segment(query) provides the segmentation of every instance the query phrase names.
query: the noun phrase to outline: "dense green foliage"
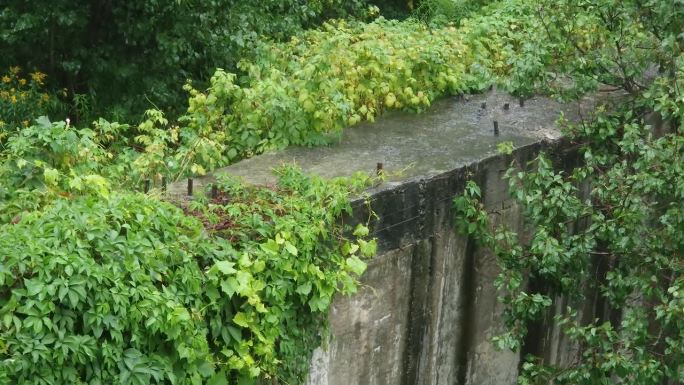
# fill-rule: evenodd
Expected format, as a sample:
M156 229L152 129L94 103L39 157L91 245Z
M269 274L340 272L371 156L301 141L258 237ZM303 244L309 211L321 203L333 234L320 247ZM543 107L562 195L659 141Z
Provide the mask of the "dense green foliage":
M23 210L32 210L40 206L40 202L48 198L45 193L78 194L82 192L106 188L113 184L119 187L136 188L144 178L152 177L150 164L155 162L164 163L163 154L150 149L146 151L139 151L135 143L149 140L150 133L124 125L108 122L101 119L94 123L92 128L79 129L63 121L51 122L45 117L40 117L34 124L24 128L5 132L7 136L0 152L0 178L4 181L0 188L0 219L5 221ZM134 135L136 139L128 139Z
M326 143L326 134L339 134L343 128L363 120L372 120L387 108L424 109L438 96L484 87L483 78L466 72L474 60L472 51L458 37L454 30L445 29L429 33L420 24L380 21L369 24L348 24L344 22L326 25L323 29L310 31L283 44L260 46L257 62L242 64L243 71L250 76L243 86L238 85L234 75L219 71L213 76L210 89L205 94L193 90L187 115L181 119L181 124L186 122L198 132L209 131L229 151L215 161L227 163L236 157L243 157L292 144L307 145Z
M1 226L0 305L0 380L15 384L102 384L199 383L224 384L236 375L248 384L254 376L279 377L287 383L299 382L307 371L310 351L320 344L320 325L324 324L329 304L334 293L355 291L355 276L363 272L366 264L358 258L374 254L374 242L346 241L336 223L337 217L348 210L349 181L327 181L306 177L292 169L280 170L280 181L275 188L246 188L230 180L219 181L222 198L204 204L201 199L186 206L187 215L177 207L142 194L119 192L100 185L95 191L65 194L46 173L44 197L40 209L26 210ZM353 234L364 237L368 231L360 225Z
M206 80L216 67L233 69L239 59L249 53L257 40L271 38L281 40L329 18L356 15L364 17L363 1L317 0L263 0L259 1L227 0L199 1L195 0L114 2L105 0L91 1L39 1L7 0L0 9L0 39L3 43L3 53L0 57L0 69L19 63L26 68L47 73L55 84L68 90L70 103L75 107L70 113L72 120L97 114L116 119L126 118L139 119L141 113L153 103L172 111L182 104L183 95L178 85L189 79Z
M258 45L256 60L240 62L240 68L246 75L240 76L219 70L212 76L210 88L205 93L186 85L191 95L187 113L180 117L177 128L181 134L178 143L166 143L165 146L191 148L190 171L201 173L206 169L218 167L267 150L294 145L313 145L326 143L337 137L343 128L365 120L372 121L387 109L422 111L438 97L485 89L498 76L503 76L521 65L516 60L523 34L515 30L517 14L508 8L492 7L483 15L462 21L460 27L446 26L431 29L419 22L409 20L401 22L379 19L372 23L338 22L324 24L322 28L308 31L284 43ZM161 111L152 111L152 117L140 126L148 127L159 126ZM527 83L521 81L509 87Z
M170 205L157 194L135 193L143 181L199 174L270 149L329 143L347 126L374 119L390 108L421 112L439 97L484 89L494 82L521 97L544 93L570 100L608 85L624 92L621 106L600 109L581 125L566 124L566 136L581 147L584 164L560 172L544 154L530 165L515 165L507 175L513 194L525 211L528 227L523 237L502 228L490 233L487 214L480 209L478 186L469 183L465 196L456 201L461 227L495 252L502 266L500 280L509 331L497 339L499 345L528 353L519 384L656 384L666 380L684 382L684 279L683 90L684 11L680 3L654 0L383 1L380 7L414 11L415 19L393 21L323 20L346 15L377 16L377 7L365 8L362 1L256 1L10 2L0 12L0 38L10 46L0 63L7 70L0 85L0 382L23 384L169 384L249 384L259 377L295 384L302 381L312 349L320 344L327 309L334 292L352 293L375 245L361 225L349 241L337 219L349 210L347 197L365 186L366 178L326 182L283 168L277 186L248 188L230 180L219 180L220 197ZM553 316L579 350L573 362L544 362L527 336L530 325ZM142 124L119 124L99 118L88 127L79 121L105 111L109 117L134 117L147 108ZM582 318L582 296L595 292L605 310L594 319ZM188 106L181 112L180 86L187 78ZM569 298L570 307L552 313L557 298ZM56 102L66 94L70 111Z
M471 183L464 196L455 200L461 230L471 234L498 257L502 270L497 283L503 294L509 331L496 339L500 346L519 349L528 354L518 383L523 384L659 384L684 382L684 305L682 294L684 287L684 68L683 42L684 8L677 2L647 1L540 1L535 8L533 25L542 26L528 31L528 52L536 52L537 62L519 66L533 87L566 98L575 98L606 84L624 92L620 104L598 110L580 124L564 123L567 139L578 144L583 163L565 170L543 154L529 165L513 165L507 174L513 196L523 209L528 227L523 235L500 227L491 231L488 216L479 206L479 188ZM564 362L544 361L539 341L525 339L532 325L554 317L564 335L577 347L577 355ZM529 62L530 57L520 57L521 63ZM566 298L563 307L555 306Z
M490 3L494 2L490 0L423 0L418 3L413 13L415 17L424 21L432 25L437 25L447 23L457 23L462 19L481 10L481 8Z
M56 107L59 103L56 101L54 96L44 91L45 74L38 72L34 72L25 77L20 67L13 66L9 68L0 78L0 112L0 144L10 131L12 131L21 127L26 127L31 124L34 117L50 112L54 112Z
M254 383L256 377L276 378L286 383L300 383L307 370L311 350L320 344L327 309L334 292L353 293L357 277L366 267L360 258L373 254L374 241L347 241L337 217L349 212L348 195L366 185L365 179L329 181L306 177L291 169L280 170L280 183L274 188L246 188L233 181L219 181L222 198L211 202L198 198L182 210L155 197L132 192L144 178L181 175L194 148L165 145L190 134L158 127L168 124L159 114L150 113L151 120L137 127L99 120L89 128L76 128L67 121L53 122L42 116L32 124L26 119L40 112L49 95L39 93L45 75L35 74L25 81L13 67L3 81L8 97L0 143L0 261L0 382L23 384L110 384L189 383L196 384ZM354 232L354 238L368 235L363 225Z
M355 277L366 268L360 258L374 253L373 241L346 241L336 219L348 209L349 182L322 182L285 169L276 188L247 189L231 181L220 182L225 194L215 201L197 200L180 210L155 198L131 192L145 179L175 178L212 169L266 150L294 144L319 144L337 135L344 126L375 118L387 108L421 111L439 96L486 88L494 74L504 74L510 67L497 39L512 21L495 12L476 20L430 30L420 23L379 20L371 24L337 21L282 43L259 43L256 58L240 63L241 77L218 70L205 93L186 86L191 95L187 112L178 122L168 121L160 110L149 110L140 126L120 124L98 119L88 129L40 116L34 123L25 121L46 111L40 103L29 103L7 114L0 150L0 206L2 274L0 308L0 378L13 383L202 383L253 382L255 377L274 377L286 383L302 382L311 350L319 345L327 309L333 293L354 291ZM27 85L37 92L44 79L40 74ZM365 227L358 227L354 237L368 235ZM19 82L18 71L12 68L12 82Z

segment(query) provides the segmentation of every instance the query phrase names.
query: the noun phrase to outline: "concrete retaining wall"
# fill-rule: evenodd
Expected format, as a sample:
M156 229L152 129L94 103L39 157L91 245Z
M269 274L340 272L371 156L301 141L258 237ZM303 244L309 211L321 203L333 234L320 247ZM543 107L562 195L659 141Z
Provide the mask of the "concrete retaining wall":
M332 147L292 148L247 159L222 171L256 184L273 182L272 168L284 163L297 163L305 171L327 177L349 175L356 171L374 172L377 161L382 163L390 178L370 193L370 205L377 216L370 225L379 243L379 254L372 260L362 280L363 286L355 296L335 298L330 311L331 342L314 353L308 385L447 385L506 385L515 383L520 355L509 351L496 351L490 339L502 330L502 312L493 283L498 271L496 261L453 230L452 198L461 194L468 179L474 179L483 187L484 203L495 221L504 222L515 231L522 231L519 212L509 197L503 174L513 160L522 165L546 148L563 162L574 162L574 152L565 150L553 123L561 110L570 119L577 116L584 105L563 105L541 98L528 99L523 108L509 95L495 91L484 94L442 100L421 116L402 113L389 114L373 124L363 124L348 130ZM534 349L556 362L571 359L573 350L562 341L552 321L540 323ZM509 156L497 155L496 146L506 140L517 149ZM369 218L365 202L355 203L355 215L360 221ZM496 136L492 129L493 120L498 122L500 133Z
M481 182L485 206L495 222L503 222L515 231L522 231L519 211L508 195L506 182L500 177L514 159L521 165L532 159L544 145L537 143L520 148L511 156L495 156L430 178L410 180L372 193L370 205L379 218L372 223L372 230L378 239L380 252L369 264L368 270L362 278L363 287L355 296L335 298L330 313L332 339L327 348L318 348L312 361L309 385L392 384L423 385L503 385L515 383L520 358L518 353L496 350L490 339L502 330L501 308L493 283L498 271L496 260L477 248L472 241L454 232L452 198L462 193L466 180L470 178ZM567 348L550 330L544 349L561 356ZM562 145L556 143L551 150L561 157L572 158L574 153L562 151ZM360 201L355 211L359 218L367 218L367 210Z

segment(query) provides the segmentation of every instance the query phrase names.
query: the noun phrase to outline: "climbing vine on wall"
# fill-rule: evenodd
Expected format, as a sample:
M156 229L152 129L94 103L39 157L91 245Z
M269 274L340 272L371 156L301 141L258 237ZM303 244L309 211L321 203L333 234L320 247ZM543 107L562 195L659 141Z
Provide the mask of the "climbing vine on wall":
M582 160L574 165L556 165L548 154L543 154L528 165L514 165L506 174L512 196L518 203L527 221L524 234L516 234L503 227L493 228L482 205L479 188L471 182L463 195L454 201L459 229L471 235L496 256L502 269L496 283L502 294L508 331L494 339L500 348L520 349L526 355L518 384L654 384L684 382L684 296L684 136L683 63L680 32L684 22L684 10L672 3L654 1L622 2L607 0L595 2L557 1L540 1L535 12L546 38L529 44L531 49L546 53L536 70L549 92L570 99L607 85L620 92L620 104L602 106L577 124L561 120L568 143L575 143ZM527 338L532 326L552 318L572 347L569 360L552 362L544 359L542 342Z

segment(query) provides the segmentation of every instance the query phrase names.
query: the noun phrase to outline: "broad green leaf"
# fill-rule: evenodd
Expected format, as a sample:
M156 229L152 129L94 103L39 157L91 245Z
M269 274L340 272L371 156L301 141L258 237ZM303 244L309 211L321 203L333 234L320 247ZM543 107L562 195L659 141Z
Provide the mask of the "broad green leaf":
M225 369L218 372L217 372L207 381L207 385L229 385L226 372Z
M24 281L24 285L27 291L27 295L32 297L40 293L44 288L45 287L44 283L37 279L25 279Z
M374 239L370 241L361 240L357 240L360 247L361 254L365 257L371 257L375 255L377 250L377 241Z
M355 229L353 233L354 236L360 237L364 237L368 235L369 233L369 228L361 224L358 224Z
M294 256L296 256L298 255L298 251L296 247L288 241L287 240L284 244L285 249L291 254Z
M45 183L48 185L52 186L56 186L58 182L59 178L59 171L55 169L50 168L46 168L43 173Z
M234 277L230 277L226 279L221 281L221 290L230 297L232 297L237 290L239 285L237 281Z
M232 262L226 261L217 261L215 264L216 268L224 274L228 275L229 274L234 274L237 270L233 267L236 265Z
M353 256L346 259L346 262L349 269L356 274L360 275L364 273L367 267L366 263L362 261L356 256Z
M298 286L296 290L297 293L307 296L311 291L312 287L312 282L310 281L306 281L306 282Z
M236 325L241 326L246 328L249 327L250 320L248 316L243 312L239 312L233 317L233 321Z

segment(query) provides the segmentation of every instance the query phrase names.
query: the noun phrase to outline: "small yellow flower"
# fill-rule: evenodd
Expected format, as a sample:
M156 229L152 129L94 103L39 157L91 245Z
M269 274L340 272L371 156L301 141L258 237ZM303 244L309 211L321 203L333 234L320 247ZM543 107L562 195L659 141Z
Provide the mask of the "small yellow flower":
M12 95L10 99L10 101L12 104L16 104L17 100L16 96L14 95Z
M26 85L27 82L26 79L21 78L20 80L19 78L19 84L22 86Z
M24 127L28 127L29 123L29 121L28 120L24 120L23 122L22 120L22 124Z
M10 77L5 75L5 76L2 77L2 82L6 83L10 83L11 82L11 78Z
M10 67L9 70L11 74L16 75L21 71L21 68L18 66L12 66L14 67Z
M49 101L49 95L46 93L42 93L41 96L41 100L45 102Z
M37 71L30 74L30 75L33 81L34 82L39 85L43 85L44 83L44 79L45 79L47 75L41 72Z

